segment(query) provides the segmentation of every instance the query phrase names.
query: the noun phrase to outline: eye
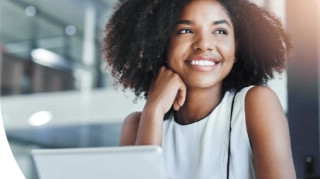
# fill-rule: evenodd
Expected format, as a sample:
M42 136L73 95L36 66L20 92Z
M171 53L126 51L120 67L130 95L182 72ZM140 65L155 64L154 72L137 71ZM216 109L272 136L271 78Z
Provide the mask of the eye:
M223 29L218 29L220 30L217 30L213 33L216 34L222 34L227 35L229 33L227 31Z
M190 33L194 33L189 29L182 29L178 31L178 34L183 34Z

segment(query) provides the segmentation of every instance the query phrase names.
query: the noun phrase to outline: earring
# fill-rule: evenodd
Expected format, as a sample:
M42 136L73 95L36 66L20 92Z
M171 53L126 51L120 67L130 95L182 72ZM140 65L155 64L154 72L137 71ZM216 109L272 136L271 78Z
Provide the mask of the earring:
M235 57L234 59L234 63L236 63L237 59Z

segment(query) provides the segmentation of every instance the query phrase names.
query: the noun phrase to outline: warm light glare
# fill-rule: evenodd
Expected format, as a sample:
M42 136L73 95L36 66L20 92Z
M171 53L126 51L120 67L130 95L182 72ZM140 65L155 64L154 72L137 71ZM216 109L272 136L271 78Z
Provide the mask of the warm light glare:
M38 126L43 125L47 123L52 120L52 113L48 111L42 111L35 113L29 117L28 121L30 125L34 126Z

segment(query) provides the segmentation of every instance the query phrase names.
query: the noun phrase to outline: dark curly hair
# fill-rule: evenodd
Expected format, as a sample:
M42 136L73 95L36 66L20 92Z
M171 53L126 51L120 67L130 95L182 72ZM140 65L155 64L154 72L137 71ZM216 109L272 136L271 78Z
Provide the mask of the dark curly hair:
M175 24L180 13L184 7L190 0L120 0L115 7L115 11L109 22L106 26L106 35L103 41L104 46L103 50L107 64L111 67L111 71L116 83L122 84L125 89L132 89L138 99L143 93L147 99L150 83L155 77L160 67L165 65L167 49L169 43L171 31ZM291 38L284 29L280 21L272 14L268 11L247 0L217 0L226 10L234 26L235 39L239 41L236 57L237 61L228 75L223 82L223 90L239 90L244 87L252 85L264 85L270 79L274 77L273 72L277 72L282 73L286 64L285 59L287 53L292 49Z

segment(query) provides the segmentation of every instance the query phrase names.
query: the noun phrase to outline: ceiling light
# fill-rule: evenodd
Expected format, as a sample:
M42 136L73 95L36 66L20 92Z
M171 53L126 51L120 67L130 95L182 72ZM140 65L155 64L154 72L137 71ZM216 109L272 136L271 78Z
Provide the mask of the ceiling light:
M41 111L37 112L30 116L28 120L28 123L33 126L38 126L43 125L47 123L52 120L52 113L48 111Z
M26 15L32 17L36 15L36 11L37 11L35 7L33 6L28 6L25 10Z
M65 33L70 36L74 35L76 32L76 27L72 25L68 25L65 29Z
M32 60L36 63L53 68L72 69L74 68L74 64L64 59L64 58L57 54L53 52L42 48L38 48L31 51Z

